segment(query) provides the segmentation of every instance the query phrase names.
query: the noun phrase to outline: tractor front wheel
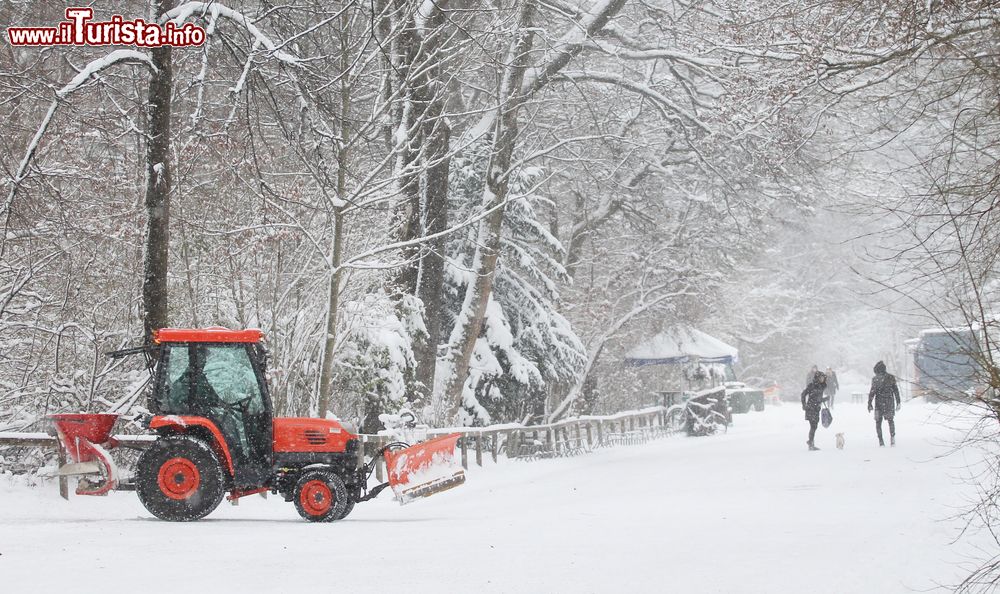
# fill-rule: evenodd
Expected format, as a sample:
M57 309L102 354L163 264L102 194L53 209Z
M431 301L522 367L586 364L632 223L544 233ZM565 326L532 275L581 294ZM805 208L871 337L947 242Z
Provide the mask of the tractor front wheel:
M314 470L303 473L296 483L294 491L294 503L299 514L306 520L316 522L327 522L341 519L346 515L349 497L344 481L334 472L320 470Z
M224 471L220 462L210 446L202 440L191 436L179 435L159 439L141 455L137 463L136 488L139 499L146 509L158 518L169 521L190 521L200 519L212 512L220 503L225 491Z
M339 520L343 519L352 512L355 506L356 501L349 493L343 512L335 519Z

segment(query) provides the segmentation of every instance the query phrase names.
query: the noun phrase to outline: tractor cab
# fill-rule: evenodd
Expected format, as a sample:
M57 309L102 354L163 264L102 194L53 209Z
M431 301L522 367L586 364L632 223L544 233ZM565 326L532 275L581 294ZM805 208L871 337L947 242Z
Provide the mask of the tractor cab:
M265 352L260 342L261 332L253 330L235 331L214 328L201 330L162 329L155 335L160 348L150 407L154 414L180 417L191 416L207 419L220 431L227 444L234 472L234 483L241 488L256 485L271 472L273 431L272 410L265 375Z

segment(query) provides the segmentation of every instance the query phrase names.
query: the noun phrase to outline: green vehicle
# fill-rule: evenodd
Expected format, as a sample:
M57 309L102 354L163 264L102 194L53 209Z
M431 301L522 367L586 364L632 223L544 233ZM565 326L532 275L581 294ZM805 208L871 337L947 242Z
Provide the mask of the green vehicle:
M725 367L725 378L724 385L731 410L733 414L744 414L748 413L752 410L757 411L763 411L765 407L765 395L763 390L749 386L745 383L737 380L735 373L731 365L727 364Z
M731 409L734 414L743 414L748 413L751 409L755 411L763 411L765 406L765 399L763 390L750 387L741 382L735 381L733 382L726 382L725 386Z

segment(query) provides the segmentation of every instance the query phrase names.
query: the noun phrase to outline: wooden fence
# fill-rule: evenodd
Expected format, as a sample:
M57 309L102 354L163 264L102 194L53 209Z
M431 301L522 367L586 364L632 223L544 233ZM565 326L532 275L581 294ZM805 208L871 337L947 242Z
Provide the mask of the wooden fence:
M482 467L484 456L488 454L495 464L501 456L513 459L529 460L578 454L599 447L644 443L651 439L683 430L683 406L664 407L658 406L641 410L624 412L607 416L585 416L561 421L552 424L527 426L511 424L482 427L443 428L428 430L428 437L461 433L458 445L463 468L468 468L471 454L476 465ZM30 447L52 449L57 453L60 466L66 463L65 455L55 436L44 433L0 432L0 447ZM360 434L363 445L359 456L370 456L395 439L386 432L375 435ZM115 435L121 446L136 449L148 448L154 439L152 435ZM385 481L385 462L380 458L374 468L378 482ZM68 497L68 477L58 477L60 495Z
M573 455L599 447L644 443L651 439L684 430L684 405L668 407L658 406L635 411L629 411L606 416L584 416L560 421L552 424L524 426L519 424L511 424L482 427L441 428L428 430L428 438L456 433L461 435L458 444L462 467L468 469L471 455L476 465L482 467L485 454L496 464L501 455L509 459L535 460L545 458ZM376 435L360 435L365 447L361 449L370 455L396 439L386 431ZM376 478L381 482L385 479L385 466L380 458L375 467Z
M41 433L0 432L0 447L30 447L50 449L56 451L59 467L67 463L64 450L59 445L58 438L53 435ZM118 440L121 447L144 449L150 446L154 440L151 435L115 435L114 439ZM64 499L68 499L68 477L59 475L58 480L60 494Z

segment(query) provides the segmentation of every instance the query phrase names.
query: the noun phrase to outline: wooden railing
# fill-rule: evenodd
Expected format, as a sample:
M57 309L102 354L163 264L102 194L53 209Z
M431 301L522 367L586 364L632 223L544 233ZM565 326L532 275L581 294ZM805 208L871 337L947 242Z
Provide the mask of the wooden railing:
M59 443L58 438L52 435L44 433L0 432L0 447L30 447L50 449L56 451L59 467L67 463L65 452ZM154 437L149 435L115 435L114 438L123 446L138 449L148 448L154 442ZM58 480L60 494L64 499L68 498L68 477L59 475Z
M476 465L482 467L486 453L496 464L501 455L510 459L536 459L572 455L596 448L616 445L644 443L650 439L682 431L684 427L683 405L669 407L657 406L635 411L629 411L606 416L584 416L562 420L553 424L524 426L519 424L509 424L479 427L439 428L428 430L428 437L457 433L461 435L458 444L463 469L469 467L471 454ZM363 450L370 455L396 439L390 432L384 431L376 435L360 435L365 446ZM385 475L384 463L380 460L375 464L376 479L383 482Z

